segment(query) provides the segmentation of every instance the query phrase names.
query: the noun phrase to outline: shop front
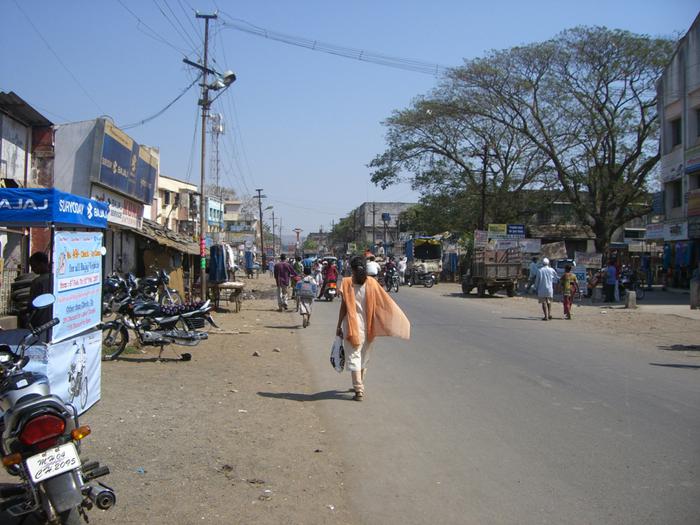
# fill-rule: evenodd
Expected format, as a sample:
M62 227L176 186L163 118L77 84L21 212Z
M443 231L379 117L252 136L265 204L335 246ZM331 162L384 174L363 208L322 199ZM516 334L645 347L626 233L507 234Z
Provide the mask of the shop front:
M46 343L35 343L27 352L31 362L24 369L42 373L48 378L52 394L60 396L66 403L72 403L78 414L83 413L101 398L101 331L97 328L101 321L102 264L105 253L103 232L107 225L108 205L53 189L23 189L0 189L0 225L11 227L48 228L51 233L48 254L51 268L45 288L53 293L54 299L48 318L58 318L59 323L51 330Z

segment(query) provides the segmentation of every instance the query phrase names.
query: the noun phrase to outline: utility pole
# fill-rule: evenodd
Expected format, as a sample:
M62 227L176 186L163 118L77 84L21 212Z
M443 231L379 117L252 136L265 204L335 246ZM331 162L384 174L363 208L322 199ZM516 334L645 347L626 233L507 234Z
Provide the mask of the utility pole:
M292 230L296 235L296 246L295 255L299 256L300 254L303 255L303 250L301 250L300 241L300 235L302 231L303 233L303 229L296 227L296 228Z
M276 232L275 225L275 214L273 209L272 214L272 246L273 258L275 254L275 244L276 246L275 239Z
M279 221L279 251L280 255L283 251L282 236L282 219L280 216Z
M202 98L200 102L202 107L201 142L201 161L200 166L201 170L200 189L201 193L200 202L200 270L201 292L201 299L205 300L207 295L206 270L206 233L207 229L205 187L206 155L206 128L207 116L209 108L209 90L207 81L208 65L208 52L209 20L218 18L216 14L209 15L196 13L196 18L203 18L205 23L203 61L202 80Z
M376 228L375 214L376 216L376 204L374 201L372 204L372 237L371 241L372 251L373 253L375 250Z
M488 157L488 146L489 145L485 144L483 154L482 172L481 189L481 205L479 227L480 230L485 230L485 217L486 195L486 180Z
M262 193L263 189L256 189L258 195L253 197L258 199L259 209L260 236L261 261L262 261L261 265L263 273L265 273L266 265L266 257L264 249L264 236L263 227L262 204L262 200L265 196Z

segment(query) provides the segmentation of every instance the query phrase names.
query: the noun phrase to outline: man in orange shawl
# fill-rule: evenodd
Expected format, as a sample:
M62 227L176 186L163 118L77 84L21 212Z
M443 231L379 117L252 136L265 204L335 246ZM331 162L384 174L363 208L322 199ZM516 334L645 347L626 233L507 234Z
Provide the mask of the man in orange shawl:
M338 336L344 338L347 368L351 371L355 400L360 401L364 398L364 381L372 342L376 336L391 336L410 339L410 321L389 295L375 279L367 279L365 260L361 257L354 257L350 263L352 277L343 279L341 286L340 293L342 299L336 332Z

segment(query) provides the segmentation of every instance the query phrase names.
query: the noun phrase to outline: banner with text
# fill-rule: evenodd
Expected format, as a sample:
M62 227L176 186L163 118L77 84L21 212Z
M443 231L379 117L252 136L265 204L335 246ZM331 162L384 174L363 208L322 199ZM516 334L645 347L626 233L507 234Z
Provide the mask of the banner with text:
M101 321L102 269L102 259L101 248L103 244L103 234L99 232L79 232L57 231L54 236L53 264L54 274L53 292L56 298L53 311L55 316L61 321L53 330L53 342L60 341L81 333L98 325Z

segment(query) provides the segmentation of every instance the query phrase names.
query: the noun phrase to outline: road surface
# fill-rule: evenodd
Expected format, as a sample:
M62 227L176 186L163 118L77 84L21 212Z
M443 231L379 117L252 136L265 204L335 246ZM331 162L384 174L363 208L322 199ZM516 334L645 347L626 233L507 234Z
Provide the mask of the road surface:
M412 321L412 340L378 339L369 367L366 400L361 403L351 401L349 373L338 374L331 369L327 358L337 322L338 303L316 303L311 326L302 333L306 362L313 369L318 394L310 398L321 404L323 416L346 461L346 485L358 523L375 524L699 524L700 516L700 369L684 366L680 357L651 346L594 333L575 321L541 322L536 303L529 313L502 307L498 299L461 298L457 286L441 284L431 289L405 287L394 297Z

